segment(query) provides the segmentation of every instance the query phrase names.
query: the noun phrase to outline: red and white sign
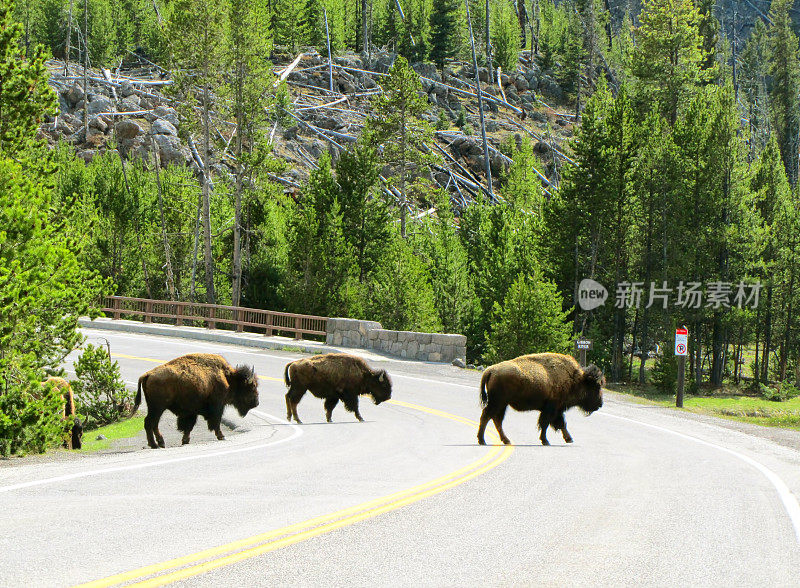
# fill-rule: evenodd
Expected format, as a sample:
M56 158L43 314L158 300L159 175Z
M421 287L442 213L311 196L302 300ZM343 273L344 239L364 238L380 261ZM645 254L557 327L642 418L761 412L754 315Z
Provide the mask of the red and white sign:
M688 329L684 328L677 328L675 338L675 356L686 356L688 353Z

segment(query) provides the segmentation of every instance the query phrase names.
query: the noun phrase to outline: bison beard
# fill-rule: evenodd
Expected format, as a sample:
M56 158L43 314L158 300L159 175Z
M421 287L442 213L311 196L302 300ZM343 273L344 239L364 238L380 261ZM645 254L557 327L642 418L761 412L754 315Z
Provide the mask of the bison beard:
M222 415L226 405L233 405L243 418L249 410L258 406L258 381L252 367L238 366L234 369L223 357L213 354L189 354L172 360L145 373L139 379L134 411L140 406L143 391L147 402L148 412L144 424L149 446L153 448L165 447L165 442L157 426L164 411L169 410L177 416L177 428L183 432L182 444L189 444L190 434L199 415L205 417L210 431L214 431L219 440L225 439L220 428Z
M602 407L602 386L606 383L602 371L593 365L583 369L574 358L562 354L544 353L523 356L491 366L485 370L481 383L481 403L484 407L480 420L478 438L479 444L485 444L484 433L489 420L493 421L503 444L511 443L501 427L508 405L518 411L540 410L539 426L542 445L550 445L545 435L549 426L561 431L565 442L570 443L574 440L567 431L564 412L575 405L588 415Z
M294 418L297 423L301 423L297 411L297 406L306 391L310 391L315 397L323 399L327 422L331 422L332 411L341 399L347 411L353 412L358 420L363 422L358 405L359 395L371 395L376 405L391 398L391 382L385 370L372 370L361 358L346 354L333 353L295 361L287 364L284 373L284 380L289 389L286 395L287 420Z

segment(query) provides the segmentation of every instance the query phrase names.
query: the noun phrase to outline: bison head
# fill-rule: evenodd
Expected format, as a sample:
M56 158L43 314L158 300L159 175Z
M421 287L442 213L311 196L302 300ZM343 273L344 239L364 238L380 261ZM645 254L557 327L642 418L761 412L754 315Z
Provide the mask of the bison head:
M376 405L391 398L391 381L388 374L385 370L381 370L372 373L372 381L370 382L369 391Z
M590 414L601 408L603 403L602 396L602 388L605 384L605 378L602 371L596 365L590 365L583 370L583 377L581 383L583 393L581 402L577 405L587 414Z
M258 380L253 367L241 365L238 365L229 380L229 384L231 393L231 402L243 418L248 412L248 411L258 406L259 402L258 393Z

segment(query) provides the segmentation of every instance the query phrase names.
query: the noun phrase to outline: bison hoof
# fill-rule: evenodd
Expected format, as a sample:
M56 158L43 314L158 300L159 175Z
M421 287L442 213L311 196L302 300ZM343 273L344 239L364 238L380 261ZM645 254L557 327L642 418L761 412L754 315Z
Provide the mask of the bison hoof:
M573 439L570 437L564 440L566 441L564 442L569 443L573 443Z
M506 438L501 439L502 443L506 445L512 444L511 443L510 439Z
M478 438L478 441L479 445L486 445L486 443L484 439L482 438Z
M548 446L551 444L545 439L543 440L541 440L543 446Z

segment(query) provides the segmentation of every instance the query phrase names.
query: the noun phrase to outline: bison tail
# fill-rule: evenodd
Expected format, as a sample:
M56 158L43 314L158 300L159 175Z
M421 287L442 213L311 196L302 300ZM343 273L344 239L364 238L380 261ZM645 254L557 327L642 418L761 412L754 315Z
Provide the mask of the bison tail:
M486 370L483 374L481 381L480 390L480 401L482 406L486 407L488 403L488 394L486 390L486 385L491 375L490 371Z
M289 387L291 384L289 376L289 369L293 362L289 362L285 367L284 374L284 381L286 386Z
M135 398L135 402L134 406L132 410L132 414L135 414L139 407L141 403L142 397L142 391L146 383L147 379L147 375L144 375L139 378L137 388L137 392Z

